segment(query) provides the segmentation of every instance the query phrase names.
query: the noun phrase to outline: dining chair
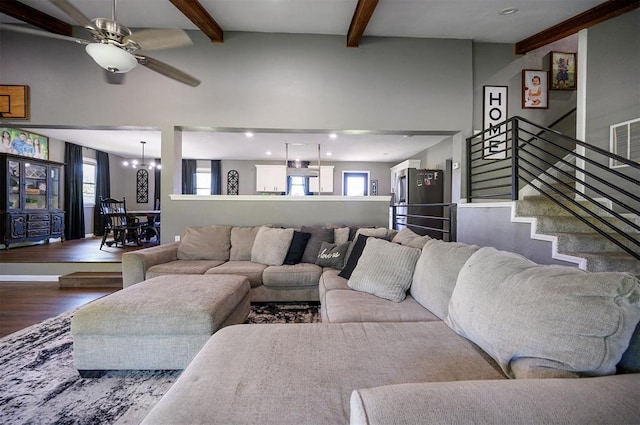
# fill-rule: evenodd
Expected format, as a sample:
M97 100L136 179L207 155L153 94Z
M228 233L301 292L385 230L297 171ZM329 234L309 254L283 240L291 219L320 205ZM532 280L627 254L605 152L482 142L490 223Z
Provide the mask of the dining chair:
M103 216L105 225L103 237L101 242L100 249L105 245L125 248L127 242L133 241L137 245L141 245L140 238L141 228L138 219L129 215L127 212L125 197L121 200L110 198L101 198L100 203L100 209ZM111 234L112 240L106 240Z

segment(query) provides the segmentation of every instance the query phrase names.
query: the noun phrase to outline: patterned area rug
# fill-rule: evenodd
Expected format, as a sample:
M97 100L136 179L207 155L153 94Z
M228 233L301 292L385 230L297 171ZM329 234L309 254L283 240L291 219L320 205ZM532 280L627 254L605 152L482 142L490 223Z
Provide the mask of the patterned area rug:
M149 409L154 406L180 375L180 371L111 371L97 379L82 379L73 366L70 324L73 312L68 312L0 339L0 424L138 424L145 416ZM320 321L318 305L303 303L285 303L281 304L262 304L252 305L250 316L246 323L312 323Z

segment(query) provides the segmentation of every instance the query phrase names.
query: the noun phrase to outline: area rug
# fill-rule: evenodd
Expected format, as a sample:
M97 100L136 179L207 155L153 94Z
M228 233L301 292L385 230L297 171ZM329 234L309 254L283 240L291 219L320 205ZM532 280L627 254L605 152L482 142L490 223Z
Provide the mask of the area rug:
M82 379L73 367L72 344L70 325L73 312L68 312L0 339L0 424L138 424L178 378L180 371L111 371L96 379ZM253 305L247 323L311 323L320 321L318 304L297 303L265 304Z

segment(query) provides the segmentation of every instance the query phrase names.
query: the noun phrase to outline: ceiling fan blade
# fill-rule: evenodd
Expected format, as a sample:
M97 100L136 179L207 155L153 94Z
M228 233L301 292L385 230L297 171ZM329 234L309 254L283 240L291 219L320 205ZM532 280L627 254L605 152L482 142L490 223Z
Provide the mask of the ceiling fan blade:
M126 36L123 41L124 43L133 42L138 45L141 50L155 50L173 48L187 46L192 44L192 41L185 31L181 29L149 29L136 32L129 36Z
M53 33L34 29L23 25L1 24L0 29L27 34L68 41L72 41L81 44L89 44L92 42L87 40L82 39Z
M49 0L77 23L85 28L93 31L95 29L90 19L81 12L73 5L67 0Z
M199 80L172 66L147 56L136 55L136 58L140 64L150 69L163 75L190 86L195 87L200 84L200 80Z

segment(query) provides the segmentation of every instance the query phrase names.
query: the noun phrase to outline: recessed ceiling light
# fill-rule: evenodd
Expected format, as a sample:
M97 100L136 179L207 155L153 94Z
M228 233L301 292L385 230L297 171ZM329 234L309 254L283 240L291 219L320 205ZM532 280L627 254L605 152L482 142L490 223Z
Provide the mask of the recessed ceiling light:
M332 152L327 152L326 155L328 156L332 156Z
M335 139L337 138L337 134L336 133L333 133L329 134L329 136L331 139Z
M247 132L245 132L245 136L250 138L253 137L254 133L249 131Z
M508 7L501 10L500 10L499 14L505 16L515 14L518 10L518 8L514 7Z
M270 151L266 151L266 155L269 155L267 156L272 155L272 152Z

